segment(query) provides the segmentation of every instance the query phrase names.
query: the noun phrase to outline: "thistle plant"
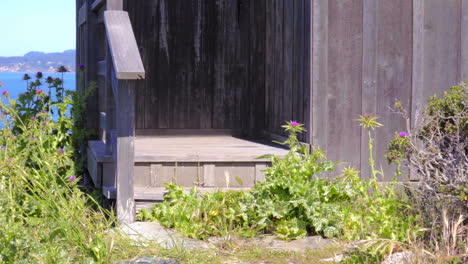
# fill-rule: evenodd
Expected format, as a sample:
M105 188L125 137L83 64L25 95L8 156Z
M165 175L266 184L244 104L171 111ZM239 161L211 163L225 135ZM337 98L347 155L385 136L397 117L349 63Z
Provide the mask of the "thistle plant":
M298 142L297 134L305 131L304 124L299 123L295 121L288 121L290 122L286 122L286 124L282 126L289 135L287 140L283 142L275 142L284 145L288 145L289 149L294 149Z
M377 178L377 174L379 174L383 176L383 172L375 169L375 163L373 153L373 146L374 140L372 136L372 133L376 128L384 126L381 123L377 122L378 117L372 114L363 114L365 115L360 115L360 119L355 120L360 122L360 126L364 127L368 132L368 139L369 163L371 170L372 178L376 180Z

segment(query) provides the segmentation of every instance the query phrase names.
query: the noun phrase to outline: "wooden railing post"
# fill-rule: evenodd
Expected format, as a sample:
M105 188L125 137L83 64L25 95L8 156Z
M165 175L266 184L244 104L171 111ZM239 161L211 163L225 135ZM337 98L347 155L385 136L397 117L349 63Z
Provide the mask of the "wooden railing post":
M107 69L106 78L111 87L115 105L113 120L115 125L115 135L111 135L111 149L113 156L116 180L116 201L117 217L119 222L130 223L134 221L135 215L134 186L134 159L135 153L134 148L135 126L135 92L137 80L145 78L145 72L129 17L127 12L119 11L104 11L104 17L109 53L106 65ZM121 8L121 1L118 0L108 1L108 8L114 4L113 8ZM109 58L113 59L111 64Z
M134 191L134 149L135 121L135 80L118 80L118 93L116 113L116 141L114 153L114 166L116 174L117 199L116 203L117 209L117 214L120 221L130 223L134 221L135 212Z

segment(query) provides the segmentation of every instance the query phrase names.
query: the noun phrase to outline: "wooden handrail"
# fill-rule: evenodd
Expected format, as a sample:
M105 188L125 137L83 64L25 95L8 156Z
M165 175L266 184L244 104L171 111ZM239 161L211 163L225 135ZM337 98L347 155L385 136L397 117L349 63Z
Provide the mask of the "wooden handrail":
M104 11L104 22L107 35L107 39L116 76L120 80L130 80L145 79L145 72L135 37L132 28L128 13L123 11Z
M94 1L91 6L91 10L94 11L98 11L106 2L106 0L94 0Z
M135 212L134 189L134 159L135 153L134 148L135 126L135 91L138 80L145 78L145 72L128 13L123 11L110 10L104 12L104 22L107 39L107 59L99 63L100 73L105 74L106 82L111 91L109 91L115 108L106 117L106 122L110 123L104 127L108 130L115 127L114 133L110 133L106 130L106 149L111 151L113 157L116 180L116 208L117 216L120 222L129 223L134 222ZM119 0L110 0L107 7L118 8L123 2Z

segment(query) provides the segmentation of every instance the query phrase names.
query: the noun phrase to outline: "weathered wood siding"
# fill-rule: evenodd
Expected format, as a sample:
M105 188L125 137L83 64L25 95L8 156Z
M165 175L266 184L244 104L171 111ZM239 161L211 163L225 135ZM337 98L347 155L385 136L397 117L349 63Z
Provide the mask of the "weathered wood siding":
M307 72L309 62L308 59L310 52L308 45L310 37L309 19L310 9L310 0L297 0L293 1L273 0L266 0L266 21L265 30L266 34L265 57L265 91L266 95L265 100L265 132L286 136L281 126L287 121L294 120L303 123L309 123L309 118L310 87L308 80L309 72ZM308 142L306 135L301 135L301 141Z
M321 146L332 160L347 161L342 166L353 165L361 168L363 175L368 175L367 135L355 120L359 114L369 113L376 114L385 126L377 130L375 145L378 166L382 165L389 179L393 174L383 158L388 142L394 132L406 130L405 122L398 116L390 112L389 108L395 100L400 100L410 112L413 126L429 96L437 94L468 78L468 0L463 0L192 0L124 0L124 9L129 12L147 73L147 80L136 88L136 128L142 129L177 128L210 129L240 129L249 137L268 134L285 135L280 127L285 121L294 120L305 123L309 133L301 137L301 141ZM88 25L99 24L99 12L88 11L84 17L77 16L78 29L78 62L87 64L85 81L95 80L96 62L102 59L103 50L94 48L100 29ZM100 89L89 101L88 126L96 127L99 107L104 101ZM82 4L90 5L89 1L77 0L77 14Z
M192 0L161 0L155 1L126 1L148 74L145 86L137 89L137 128L149 129L158 128L206 128L241 129L245 134L253 136L260 134L262 130L270 133L283 134L280 126L287 120L297 120L305 123L308 103L303 57L306 50L305 6L307 1L231 0Z
M331 159L346 161L342 166L354 165L361 168L363 177L369 176L367 144L367 132L359 127L359 123L353 120L360 114L369 113L377 115L384 127L378 129L374 143L378 168L383 167L386 179L393 177L393 169L386 165L384 157L387 143L393 136L395 131L406 131L406 122L399 116L391 113L389 109L397 99L410 111L413 125L430 95L441 94L451 86L463 81L467 81L466 64L468 58L465 34L467 26L460 22L468 16L468 3L460 0L439 1L435 0L416 0L412 1L400 0L334 0L326 1L314 0L312 4L311 21L312 41L311 72L312 102L311 143L322 147Z
M126 5L130 14L148 75L144 87L139 87L137 93L137 128L153 129L158 128L241 128L241 98L247 90L249 55L249 26L242 22L249 18L248 9L237 1L226 0L222 1L148 0L141 1L127 1Z

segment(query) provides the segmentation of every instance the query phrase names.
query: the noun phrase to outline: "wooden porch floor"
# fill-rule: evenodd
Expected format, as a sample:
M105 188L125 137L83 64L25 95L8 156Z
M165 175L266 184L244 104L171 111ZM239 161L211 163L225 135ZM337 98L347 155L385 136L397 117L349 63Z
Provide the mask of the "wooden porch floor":
M286 154L287 150L278 145L266 142L249 140L235 137L228 135L200 135L183 134L179 135L138 135L135 139L135 163L148 162L236 162L265 161L256 158L265 154L273 154L281 156ZM105 154L105 144L101 141L90 141L89 146L93 154L97 158L99 162L112 162L112 156Z
M228 134L211 133L197 134L182 132L175 134L160 133L156 135L152 132L147 134L138 134L135 139L135 174L134 183L136 200L149 201L162 200L165 182L173 182L188 188L196 185L207 191L227 187L226 175L230 176L229 187L233 189L244 189L252 187L258 181L264 179L263 169L268 166L269 160L256 158L265 154L273 154L284 157L288 150L267 142L255 141L234 137ZM95 185L102 188L105 195L109 198L115 198L115 183L112 156L105 154L105 144L101 141L90 141L88 151L88 169ZM241 178L242 184L237 181Z

